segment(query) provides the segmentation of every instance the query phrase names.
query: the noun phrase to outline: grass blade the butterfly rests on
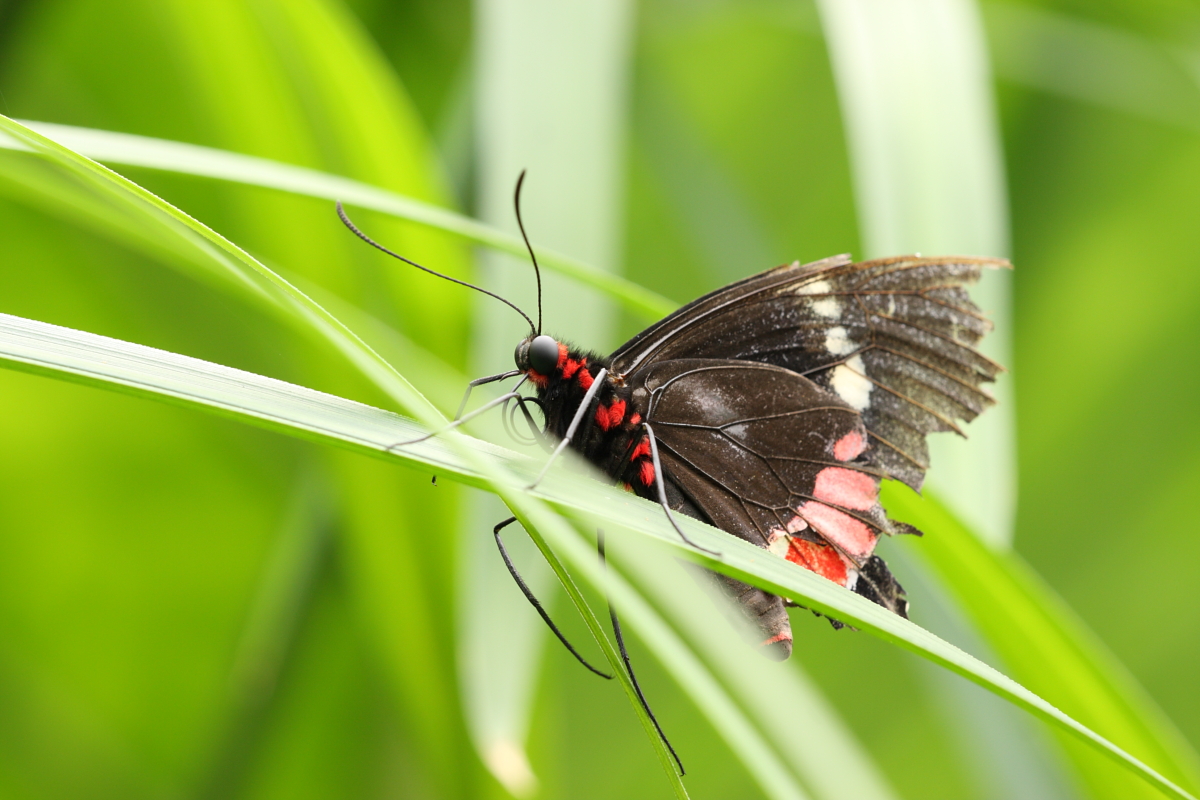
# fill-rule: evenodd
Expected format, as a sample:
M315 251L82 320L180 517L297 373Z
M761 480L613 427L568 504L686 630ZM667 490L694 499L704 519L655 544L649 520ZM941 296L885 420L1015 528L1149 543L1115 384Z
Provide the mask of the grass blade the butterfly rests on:
M6 118L0 117L0 130L9 134L32 153L63 169L107 202L134 218L164 241L164 247L173 247L183 256L187 265L215 271L276 311L307 335L313 335L333 346L343 357L407 411L422 419L429 428L440 428L445 419L410 383L327 311L232 243L141 187ZM448 438L486 487L502 496L512 509L528 518L539 518L538 503L519 488L528 484L505 474L502 468L476 449L457 444L457 438ZM670 758L640 706L634 706L678 795L687 796ZM594 633L603 644L614 670L620 670L618 656L604 638L604 629L585 605L579 606ZM622 671L617 675L632 699L634 691ZM406 440L403 435L390 439L390 443ZM582 604L581 595L572 597Z
M483 475L476 460L466 461L459 453L467 452L496 459L490 462L509 471L499 489L535 524L544 525L549 543L565 556L575 573L602 587L606 582L590 544L543 515L547 512L516 488L536 474L538 464L489 444L459 436L428 440L401 452L387 450L393 442L418 434L421 429L395 414L256 375L157 350L5 315L0 316L0 359L5 366L207 410L303 438L401 462L482 488L496 489L496 478ZM556 472L535 493L585 525L610 524L649 537L690 560L798 600L809 606L870 632L948 668L1020 706L1137 773L1170 797L1193 798L1188 792L1003 675L919 627L780 558L688 518L679 519L689 536L704 546L723 551L720 561L684 547L656 506L581 476ZM631 623L641 627L651 624L636 613L628 614ZM617 587L618 605L637 604ZM451 438L470 444L467 451L454 447ZM614 663L618 658L610 643L606 649Z
M1186 740L1105 649L1062 602L1015 554L997 553L976 538L938 502L903 491L887 491L888 505L901 517L937 532L909 550L937 570L945 587L1017 678L1044 697L1053 698L1066 712L1135 753L1176 782L1194 791L1200 784L1200 763ZM1119 776L1109 763L1096 764L1094 755L1073 743L1067 752L1079 763L1081 777L1098 797L1126 798L1152 794L1144 784L1134 785L1128 773Z
M527 255L523 242L518 237L452 211L352 179L278 161L191 144L143 136L22 119L21 124L100 163L135 166L253 185L332 201L339 200L350 206L368 209L443 231L499 251L520 257ZM547 248L536 247L540 264L584 285L595 288L647 319L656 319L675 309L677 304L614 273L598 270L580 261ZM0 147L21 148L21 142L0 137Z

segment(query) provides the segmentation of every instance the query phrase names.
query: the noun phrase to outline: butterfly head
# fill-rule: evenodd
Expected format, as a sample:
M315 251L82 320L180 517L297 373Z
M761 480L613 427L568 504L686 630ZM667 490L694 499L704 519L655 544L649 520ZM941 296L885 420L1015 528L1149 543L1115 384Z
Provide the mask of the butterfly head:
M518 344L514 354L516 366L522 373L532 371L544 376L550 376L556 368L560 357L560 347L558 342L550 336L542 334L529 336Z

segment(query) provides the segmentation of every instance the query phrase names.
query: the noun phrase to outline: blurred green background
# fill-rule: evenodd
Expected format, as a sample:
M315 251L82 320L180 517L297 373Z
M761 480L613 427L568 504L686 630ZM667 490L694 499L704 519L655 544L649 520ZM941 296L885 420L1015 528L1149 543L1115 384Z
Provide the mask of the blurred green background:
M435 490L425 475L187 411L3 370L0 377L0 795L7 797L509 797L474 748L487 731L487 692L513 692L513 735L527 739L539 797L659 797L669 792L652 752L618 689L583 672L556 644L539 657L540 624L509 584L495 584L496 607L522 616L507 639L479 573L497 562L486 530L504 513L444 480ZM349 176L511 227L506 204L517 169L532 166L525 216L534 238L680 301L780 262L862 251L850 154L818 9L811 2L655 0L590 8L458 0L0 0L0 114L204 144ZM1059 2L979 5L995 84L1014 259L1011 344L1019 492L1013 547L1100 638L1191 743L1200 741L1200 608L1192 483L1199 478L1200 424L1191 409L1200 373L1190 348L1200 332L1200 9L1186 2ZM0 311L184 353L387 407L387 400L324 348L220 290L163 267L164 259L24 180L13 161L0 168ZM1090 797L1093 791L1046 733L991 697L881 641L796 615L795 668L806 669L900 798ZM390 265L344 233L326 201L154 171L117 168L307 287L317 286L403 336L371 342L403 358L406 338L466 375L506 369L519 326L460 289ZM685 695L635 641L640 680L687 765L694 798L755 797L760 790ZM431 230L363 212L356 219L405 255L457 275L473 275L530 305L528 265L486 256ZM546 328L611 349L648 322L561 282L552 285ZM921 563L898 548L888 554L914 598L913 619L958 642L975 640ZM540 97L576 98L542 118L524 112ZM488 662L483 630L520 652ZM458 388L419 387L452 408ZM587 634L560 603L564 626L579 640ZM571 50L582 24L595 56ZM530 683L503 677L518 662Z

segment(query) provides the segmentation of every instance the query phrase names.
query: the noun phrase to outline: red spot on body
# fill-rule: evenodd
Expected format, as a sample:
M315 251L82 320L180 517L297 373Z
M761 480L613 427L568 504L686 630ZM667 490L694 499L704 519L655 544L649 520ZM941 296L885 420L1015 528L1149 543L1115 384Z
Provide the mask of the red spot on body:
M601 406L597 408L595 418L598 425L603 431L607 431L614 427L619 426L623 420L626 408L626 404L624 400L616 399L609 407Z
M594 381L594 378L589 371L585 367L578 372L578 381L581 387L586 391L591 387Z
M632 452L630 457L630 461L636 461L640 458L651 454L651 450L648 438L643 437Z
M760 646L767 646L782 641L786 641L790 642L793 641L793 636L789 631L785 631L767 639L762 642Z
M803 567L832 582L845 586L848 578L846 562L834 548L826 544L813 542L798 538L791 538L786 559Z
M823 537L851 556L861 558L868 556L873 550L877 536L866 523L843 512L818 502L809 501L802 504L797 510Z
M826 467L817 474L813 495L819 500L847 508L858 510L867 510L874 507L878 499L878 488L875 478L868 474L854 470L835 467Z
M655 473L653 463L650 461L643 461L640 466L640 479L644 485L649 486L653 485L655 481Z
M834 457L840 461L849 461L855 458L862 453L865 448L865 443L864 438L859 431L853 431L841 437L834 445L833 450Z
M562 372L563 378L568 380L572 378L581 367L585 367L587 362L586 357L578 361L568 358L563 365Z
M631 425L638 425L641 421L641 415L635 412L632 416L629 421Z

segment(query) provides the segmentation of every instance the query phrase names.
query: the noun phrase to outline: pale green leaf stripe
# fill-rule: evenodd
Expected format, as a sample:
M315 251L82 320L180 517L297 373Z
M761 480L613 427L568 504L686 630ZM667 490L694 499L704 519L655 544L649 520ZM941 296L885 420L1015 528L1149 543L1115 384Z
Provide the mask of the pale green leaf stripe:
M524 257L528 254L521 239L457 213L400 194L337 175L257 157L185 143L121 133L35 121L20 121L23 125L83 155L100 162L149 168L241 183L344 203L386 214L437 229L498 250ZM538 246L539 264L610 295L630 309L655 320L673 311L679 304L614 274L598 270L568 256ZM21 143L0 136L0 148L25 149Z
M992 96L987 54L975 0L819 0L817 5L829 52L851 161L857 215L867 258L914 252L1007 255L1010 249L1001 141ZM934 437L929 441L932 464L927 485L939 491L975 533L1001 548L1011 545L1016 503L1015 419L1010 376L1004 374L994 386L999 405L968 425L968 438ZM981 344L983 353L1002 364L1011 363L1010 273L1003 271L986 274L971 294L992 316L997 328Z
M254 374L134 344L7 315L0 315L0 362L9 367L200 408L307 439L399 461L488 490L490 480L455 454L450 443L435 438L390 454L387 446L420 433L420 427L396 414ZM684 546L663 519L657 506L610 487L560 470L551 475L535 494L580 520L603 519L660 541L691 560L782 595L800 599L807 606L862 628L950 669L1067 732L1138 773L1171 797L1196 799L1151 768L999 672L908 621L793 564L692 519L679 520L696 543L721 552L720 561ZM518 479L532 478L538 463L488 443L473 440L470 446L494 456Z

